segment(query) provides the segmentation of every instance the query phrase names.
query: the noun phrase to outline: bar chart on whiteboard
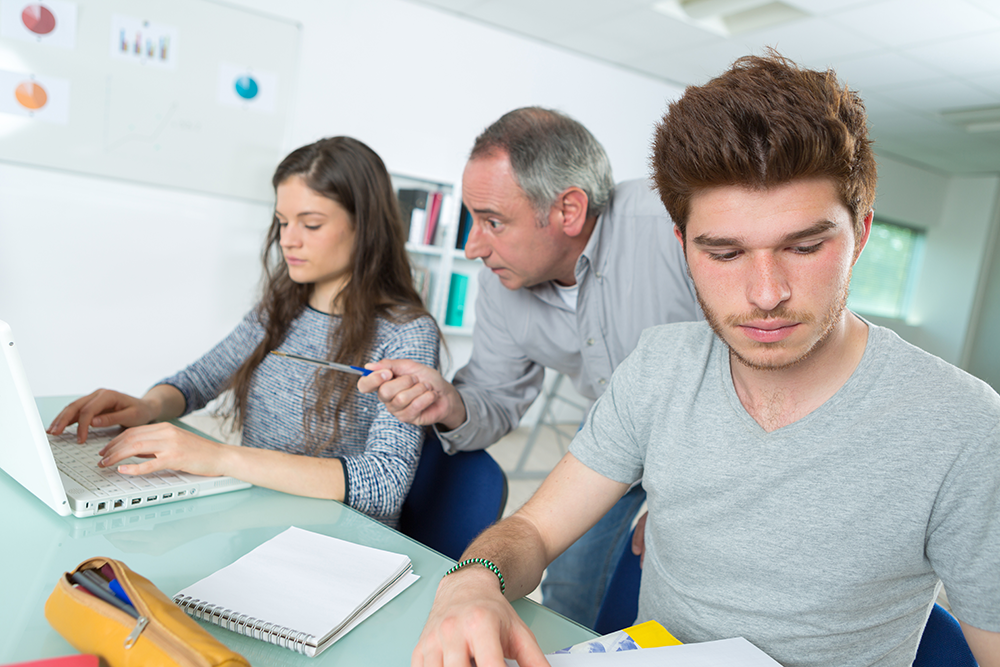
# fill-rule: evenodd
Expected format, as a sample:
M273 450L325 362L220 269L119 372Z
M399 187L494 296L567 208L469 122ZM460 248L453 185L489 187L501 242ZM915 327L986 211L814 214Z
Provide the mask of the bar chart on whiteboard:
M0 160L261 201L271 200L270 174L282 155L290 110L287 105L295 85L300 28L296 23L264 16L208 0L79 0L0 0Z

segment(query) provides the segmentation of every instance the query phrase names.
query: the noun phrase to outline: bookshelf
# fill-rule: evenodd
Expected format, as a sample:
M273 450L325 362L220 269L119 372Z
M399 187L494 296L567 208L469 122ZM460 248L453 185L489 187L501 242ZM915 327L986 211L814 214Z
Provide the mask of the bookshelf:
M461 220L465 213L459 193L453 185L412 176L393 174L392 179L399 203L408 240L406 246L413 266L415 284L432 316L436 319L444 334L470 336L473 328L475 296L478 288L477 278L479 263L466 259L464 253L464 232L472 220Z

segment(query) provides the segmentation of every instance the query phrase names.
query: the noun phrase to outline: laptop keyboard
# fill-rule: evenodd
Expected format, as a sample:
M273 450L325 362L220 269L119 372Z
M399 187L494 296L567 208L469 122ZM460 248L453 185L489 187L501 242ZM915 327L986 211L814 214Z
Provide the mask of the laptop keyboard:
M113 496L138 491L148 491L181 483L185 481L169 469L138 476L124 475L112 469L99 468L97 464L101 458L99 452L113 438L89 435L86 443L77 444L75 432L67 431L60 435L47 434L58 469L85 488L99 497ZM133 458L122 460L121 464L142 462L142 458Z

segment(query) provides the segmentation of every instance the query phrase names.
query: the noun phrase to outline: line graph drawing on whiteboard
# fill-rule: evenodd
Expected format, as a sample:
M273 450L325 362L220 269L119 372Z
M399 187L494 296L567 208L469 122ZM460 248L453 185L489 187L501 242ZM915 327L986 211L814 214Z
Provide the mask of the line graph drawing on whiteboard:
M159 150L157 142L161 137L178 109L179 105L175 103L169 107L163 118L155 128L148 132L131 131L135 125L129 125L129 132L112 140L111 136L112 132L110 114L106 115L105 134L105 144L104 148L106 152L112 152L130 142L154 143L154 149Z
M165 113L155 115L163 117L153 119L158 121L149 131L140 131L135 124L135 118L131 118L124 132L114 136L115 132L113 126L111 96L111 86L108 85L108 104L105 111L104 136L104 151L110 153L131 142L141 142L147 144L154 144L161 139L165 131L179 108L179 104L175 102L169 105Z
M154 154L180 167L196 158L190 149L191 142L200 140L204 129L193 104L187 103L171 89L163 86L156 76L139 78L107 76L104 114L103 151L107 154L115 154L144 160L143 164L149 166L148 158Z

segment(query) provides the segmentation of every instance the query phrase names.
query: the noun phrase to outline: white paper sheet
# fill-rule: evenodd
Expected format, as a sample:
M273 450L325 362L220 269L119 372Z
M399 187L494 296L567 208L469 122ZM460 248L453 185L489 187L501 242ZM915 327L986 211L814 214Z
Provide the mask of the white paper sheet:
M546 655L550 667L781 667L777 662L742 637L722 640L673 646L607 653ZM512 660L506 660L508 667L517 667L517 663Z

